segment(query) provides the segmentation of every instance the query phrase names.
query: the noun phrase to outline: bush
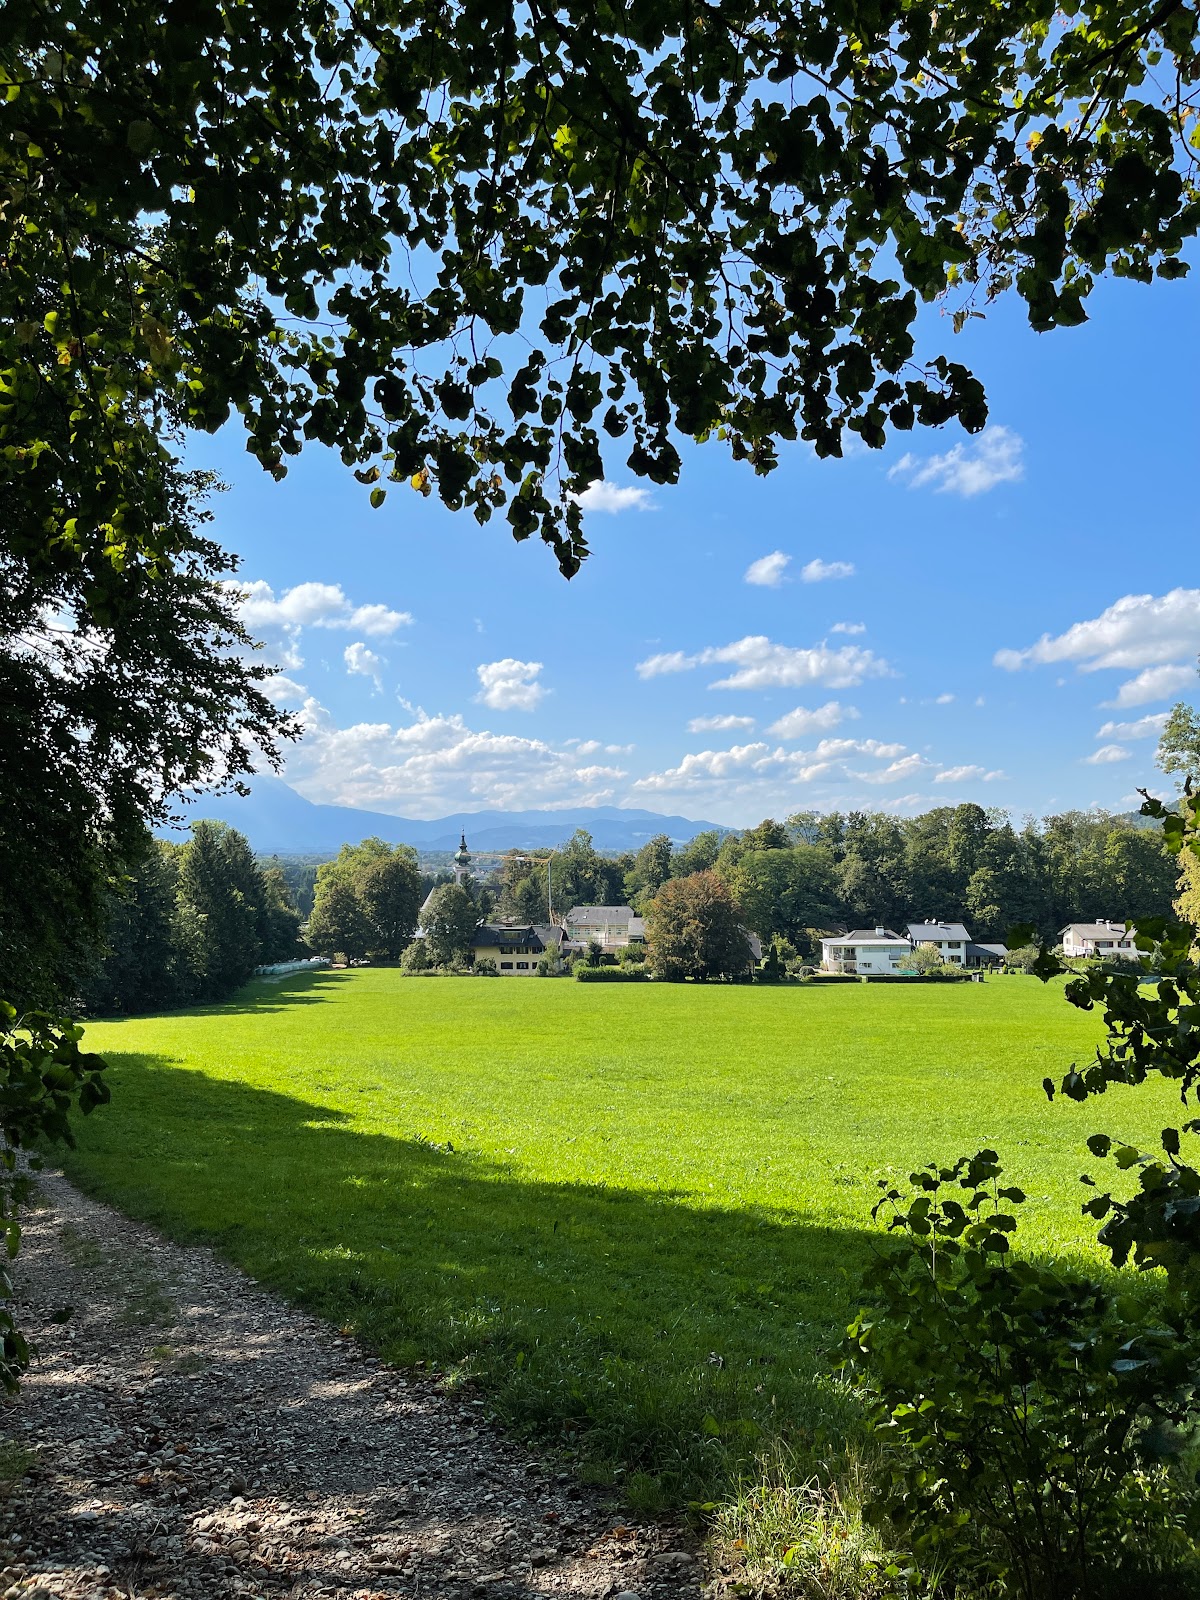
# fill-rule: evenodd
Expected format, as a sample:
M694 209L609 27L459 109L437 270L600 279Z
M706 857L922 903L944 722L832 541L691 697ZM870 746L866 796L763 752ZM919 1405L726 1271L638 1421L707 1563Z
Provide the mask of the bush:
M616 959L620 965L645 965L646 955L646 945L641 941L631 943L619 949Z
M902 1234L902 1248L882 1254L865 1279L877 1303L848 1329L852 1354L846 1365L864 1396L882 1452L883 1482L866 1514L905 1533L924 1573L952 1572L962 1587L997 1585L1028 1600L1134 1592L1190 1549L1188 1504L1167 1464L1191 1415L1194 1344L1183 1322L1159 1311L1152 1322L1124 1303L1113 1289L1075 1273L1013 1258L1011 1248L1022 1191L998 1185L1002 1171L995 1151L985 1150L948 1168L931 1167L910 1176L917 1193L905 1195L884 1180L874 1214Z
M857 974L814 972L807 981L815 983L858 983L860 980Z
M474 973L478 976L498 977L500 975L498 966L495 961L489 958L482 958L475 961L473 968Z
M405 974L417 975L427 973L431 965L426 941L422 938L416 938L411 941L401 956L400 967Z
M644 967L621 966L603 967L581 964L574 968L575 981L586 982L626 983L649 981Z

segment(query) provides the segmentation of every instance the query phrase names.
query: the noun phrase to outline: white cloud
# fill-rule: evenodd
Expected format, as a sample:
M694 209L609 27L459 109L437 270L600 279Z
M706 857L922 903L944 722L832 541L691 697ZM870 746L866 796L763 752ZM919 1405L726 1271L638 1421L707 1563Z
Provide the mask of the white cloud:
M1121 685L1114 699L1102 703L1113 709L1125 709L1174 695L1195 683L1195 669L1181 664L1147 668Z
M1131 722L1120 722L1110 721L1103 724L1096 734L1097 739L1135 740L1143 738L1156 737L1160 735L1171 713L1164 711L1158 713L1150 714Z
M229 581L225 586L242 594L238 609L242 621L251 630L274 627L297 629L307 626L344 629L377 637L389 636L413 621L411 613L398 611L378 603L354 607L340 586L308 581L284 590L277 598L271 585L260 579L246 585Z
M547 694L546 688L536 681L544 665L539 662L525 662L510 657L495 662L482 664L476 668L482 691L476 696L477 701L495 710L533 711Z
M936 774L933 780L936 783L954 783L972 781L992 782L1005 779L1006 774L1001 770L997 769L989 771L981 765L961 765L945 769Z
M913 753L891 763L888 767L878 772L859 774L866 782L874 784L886 784L903 781L933 769L934 764L919 754Z
M955 699L955 695L950 692L946 692L937 696L934 703L938 705L944 705L952 703Z
M832 700L813 710L800 706L782 716L768 728L767 732L779 738L789 740L805 737L813 732L829 730L839 725L843 720L857 718L860 714L854 706L844 706L836 700Z
M1023 477L1023 440L1014 431L1002 426L990 426L972 443L958 443L948 452L922 460L908 452L890 468L888 475L891 479L907 477L911 489L932 486L938 493L954 493L968 498L987 491L1002 483L1017 481Z
M657 654L636 665L642 679L689 670L701 665L732 664L738 670L708 686L715 689L765 689L808 686L819 682L833 688L854 687L866 678L891 675L888 664L863 648L849 645L834 648L823 643L810 649L775 644L764 636L749 636L723 647L708 647L692 655L679 651Z
M803 567L800 574L802 581L809 584L830 580L847 578L854 575L856 569L852 563L839 561L827 562L815 557Z
M304 737L288 758L286 778L308 799L412 816L438 816L454 810L475 807L525 808L534 792L541 807L614 803L628 773L612 763L598 764L540 740L471 729L460 715L430 717L418 711L410 724L398 726L382 721L339 728L323 705L310 698L303 708Z
M754 728L756 720L752 717L729 714L697 717L690 720L687 726L688 732L695 734L712 731L721 731L750 730Z
M853 636L860 635L866 632L866 624L859 622L840 622L833 625L830 631L834 634L840 634Z
M386 663L383 658L369 648L362 642L354 642L344 649L343 656L348 672L353 675L361 675L372 679L377 690L382 690L382 671Z
M282 704L295 701L303 702L308 692L306 687L287 675L280 673L271 677L261 685L262 691L273 703Z
M650 490L636 486L620 486L607 480L594 480L585 491L574 497L584 511L615 514L631 509L646 509L650 503Z
M861 754L888 760L905 755L906 746L899 743L888 743L873 739L859 740L842 738L821 740L813 752L798 753L792 758L799 760L827 760L839 758L851 754Z
M1098 765L1119 762L1130 758L1131 752L1119 744L1111 743L1098 748L1092 755L1084 758L1086 764Z
M1200 649L1200 589L1176 589L1160 597L1145 594L1123 596L1095 618L1075 624L1056 637L1046 634L1032 646L1022 650L1003 649L995 653L994 664L1011 671L1028 664L1074 661L1086 672L1109 668L1137 669L1175 661ZM1176 665L1171 671L1178 673L1187 670Z
M751 563L744 573L744 581L749 584L758 586L779 587L783 580L784 573L791 560L790 556L780 551L776 551Z

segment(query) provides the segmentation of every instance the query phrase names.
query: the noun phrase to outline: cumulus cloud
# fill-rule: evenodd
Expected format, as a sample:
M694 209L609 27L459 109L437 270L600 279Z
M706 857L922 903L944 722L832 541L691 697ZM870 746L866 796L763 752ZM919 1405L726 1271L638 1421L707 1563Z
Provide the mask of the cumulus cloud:
M615 514L632 509L646 509L650 503L650 493L646 488L635 486L620 486L607 480L593 480L585 491L574 497L584 511Z
M994 664L1011 671L1026 665L1074 661L1085 672L1111 668L1134 670L1175 661L1200 649L1200 589L1177 588L1158 598L1149 594L1123 596L1096 617L1073 625L1057 637L1045 634L1033 645L1021 650L1003 649L995 653ZM1186 670L1175 665L1175 673Z
M801 580L809 584L830 580L847 578L854 575L856 569L852 563L840 561L827 562L815 557L801 569Z
M938 705L944 705L952 703L955 699L954 693L950 692L944 692L936 697L934 703Z
M737 804L749 808L787 807L797 799L796 789L821 781L857 780L864 775L847 767L847 759L856 756L894 763L895 777L879 774L868 781L892 782L904 775L898 758L905 756L905 746L873 739L861 740L834 738L821 740L813 750L791 751L758 740L720 750L708 749L689 753L675 766L640 777L631 786L632 792L661 798L668 795L694 801L700 796L724 807Z
M836 700L832 700L817 708L811 709L800 706L783 715L767 729L768 733L786 740L803 738L814 732L832 729L845 720L857 718L860 714L854 706L844 706Z
M1005 778L1005 773L998 769L989 771L981 765L961 765L942 770L936 774L933 780L936 783L957 783L977 780L987 782L997 781Z
M354 642L344 649L343 656L348 672L353 675L360 675L370 678L374 683L377 690L382 690L382 670L386 664L384 659L362 642Z
M261 684L262 692L275 704L285 704L304 701L308 692L306 687L286 674L277 673Z
M791 560L790 556L780 551L775 551L752 562L744 574L744 581L749 585L772 587L779 587L783 580L784 573Z
M1114 698L1102 704L1113 709L1125 709L1174 695L1195 682L1195 672L1192 667L1180 664L1147 668L1122 684Z
M1131 752L1119 744L1109 743L1099 748L1091 755L1084 759L1086 764L1101 765L1119 762L1130 758Z
M1002 483L1017 481L1023 477L1023 440L1014 431L1002 426L989 426L974 442L957 444L947 452L922 459L908 452L890 468L888 475L890 479L906 479L911 489L932 486L938 493L954 493L964 497L971 497L990 490Z
M708 686L715 689L768 689L806 686L819 683L834 688L853 687L870 677L890 676L890 666L867 649L851 645L832 647L824 643L810 648L792 647L774 643L764 636L749 636L723 647L709 647L690 655L680 651L657 654L637 664L637 672L643 679L685 671L709 664L731 664L738 670Z
M295 629L310 626L351 631L374 637L386 637L412 622L412 615L377 603L354 607L340 585L306 582L285 590L277 597L271 585L260 579L248 584L228 582L227 587L240 593L239 612L242 621L251 631L273 627Z
M595 762L541 740L472 729L460 715L429 716L418 710L410 723L397 726L383 720L339 727L325 707L311 697L303 707L304 738L289 756L286 777L305 797L317 802L343 804L401 815L430 817L471 806L525 807L532 792L543 807L612 804L628 772L616 764Z
M754 728L756 720L752 717L729 714L697 717L690 720L687 726L688 732L695 734L705 732L744 730L748 731Z
M887 784L904 781L931 770L934 764L919 754L913 753L892 762L887 768L880 771L860 774L864 781L874 784Z
M482 687L476 701L496 710L512 710L533 711L549 692L536 680L543 669L541 662L523 662L509 657L498 661L479 665L476 670Z
M1159 736L1171 713L1164 711L1158 713L1150 714L1133 721L1124 722L1108 721L1101 726L1096 735L1096 739L1133 740Z
M866 632L866 624L859 622L840 622L833 625L830 631L835 634L854 636L860 635Z

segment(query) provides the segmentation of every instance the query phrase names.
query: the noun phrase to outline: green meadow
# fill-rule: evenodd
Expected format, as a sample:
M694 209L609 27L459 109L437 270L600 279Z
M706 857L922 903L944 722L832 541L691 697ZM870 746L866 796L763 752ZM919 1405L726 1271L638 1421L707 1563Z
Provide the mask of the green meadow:
M424 1362L480 1386L508 1427L548 1438L645 1507L723 1496L759 1456L780 1452L808 1460L836 1447L854 1421L830 1369L831 1353L857 1301L860 1270L881 1237L869 1219L877 1177L993 1144L1030 1198L1021 1247L1102 1266L1079 1207L1089 1131L1153 1140L1172 1106L1170 1089L1157 1085L1084 1107L1044 1098L1042 1079L1093 1053L1100 1022L1066 1004L1061 987L1019 977L948 986L590 986L564 981L406 978L388 968L257 983L228 1005L90 1025L86 1044L110 1059L113 1103L84 1123L66 1168L79 1185L180 1239L205 1240L256 1277L402 1363Z

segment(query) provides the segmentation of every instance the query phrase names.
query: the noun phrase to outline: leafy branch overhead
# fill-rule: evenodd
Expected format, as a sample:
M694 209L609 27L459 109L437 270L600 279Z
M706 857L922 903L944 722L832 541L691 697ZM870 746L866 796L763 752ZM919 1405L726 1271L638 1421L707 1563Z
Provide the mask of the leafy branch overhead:
M984 426L985 395L965 366L916 347L919 304L950 293L956 327L999 292L1016 291L1038 330L1078 323L1097 274L1176 277L1200 216L1195 175L1196 11L1180 0L965 3L934 8L903 3L635 0L628 4L285 0L65 0L52 7L10 7L0 51L0 251L5 264L0 342L0 478L39 510L25 534L54 560L169 560L170 535L141 509L137 488L178 428L215 429L236 411L255 457L277 477L307 439L336 448L379 506L395 482L549 542L569 575L586 553L576 494L618 461L658 484L678 477L680 439L718 436L762 473L774 466L779 441L802 436L822 455L840 454L846 429L873 446L918 423ZM45 428L48 398L64 429Z

